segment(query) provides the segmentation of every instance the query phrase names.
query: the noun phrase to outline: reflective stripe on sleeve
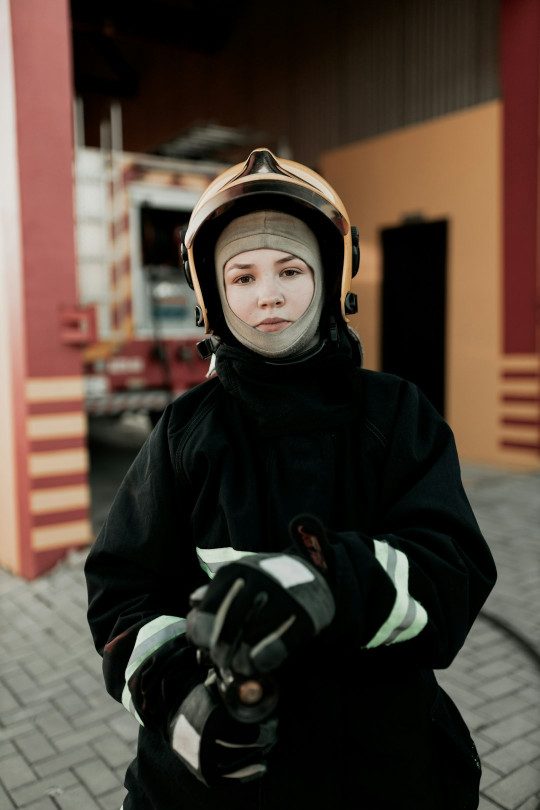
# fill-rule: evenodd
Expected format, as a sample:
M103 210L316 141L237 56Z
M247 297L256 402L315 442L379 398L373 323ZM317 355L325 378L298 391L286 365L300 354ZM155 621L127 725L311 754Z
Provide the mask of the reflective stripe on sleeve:
M244 551L240 551L231 547L215 548L196 548L200 566L212 580L217 571L221 566L238 560L246 556L255 554L258 552Z
M401 642L416 637L426 625L428 620L427 614L423 606L409 594L408 586L409 574L409 563L405 554L391 546L386 541L374 540L374 548L376 558L391 580L396 592L395 602L387 619L374 636L365 647L369 648Z
M186 623L185 619L169 616L161 616L149 622L140 629L125 672L125 685L122 696L122 703L126 709L132 713L140 724L144 725L134 706L128 684L131 677L134 673L144 662L150 656L159 648L172 639L185 633Z

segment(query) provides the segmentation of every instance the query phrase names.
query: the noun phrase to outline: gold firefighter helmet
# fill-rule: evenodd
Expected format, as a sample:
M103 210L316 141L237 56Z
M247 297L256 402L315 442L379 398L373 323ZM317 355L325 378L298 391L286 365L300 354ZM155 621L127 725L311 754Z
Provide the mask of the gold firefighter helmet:
M325 296L329 313L342 317L347 324L349 314L356 312L356 296L350 292L351 280L357 271L359 263L358 230L351 227L345 206L332 187L317 173L294 161L278 158L268 149L258 148L251 153L245 164L238 164L221 173L203 193L193 209L181 249L187 280L195 291L198 304L196 312L197 325L204 326L206 334L219 334L223 324L215 282L214 251L217 238L225 226L234 218L255 210L276 210L289 212L303 220L312 228L320 244L325 274Z

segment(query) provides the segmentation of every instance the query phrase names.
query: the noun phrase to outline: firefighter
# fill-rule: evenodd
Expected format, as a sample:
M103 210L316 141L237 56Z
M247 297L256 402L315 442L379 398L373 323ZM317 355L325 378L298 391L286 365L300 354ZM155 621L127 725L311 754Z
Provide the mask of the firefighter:
M224 172L206 190L191 215L183 252L186 272L197 296L197 321L206 331L199 350L213 362L209 379L176 400L163 415L126 476L86 563L90 625L110 694L132 712L140 725L137 757L127 770L124 810L263 810L346 810L471 810L479 805L480 762L465 723L432 672L451 665L496 579L494 563L464 493L451 429L415 386L394 376L363 369L361 343L348 324L356 303L349 287L359 261L358 236L339 197L324 179L309 169L259 148L245 162Z

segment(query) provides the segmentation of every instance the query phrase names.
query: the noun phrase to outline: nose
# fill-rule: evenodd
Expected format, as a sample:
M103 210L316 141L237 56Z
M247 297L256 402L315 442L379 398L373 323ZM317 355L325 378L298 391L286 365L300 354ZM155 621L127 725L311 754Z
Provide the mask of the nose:
M280 307L284 302L284 296L278 285L274 280L266 280L262 285L259 292L259 298L258 302L260 307L266 308L273 307Z

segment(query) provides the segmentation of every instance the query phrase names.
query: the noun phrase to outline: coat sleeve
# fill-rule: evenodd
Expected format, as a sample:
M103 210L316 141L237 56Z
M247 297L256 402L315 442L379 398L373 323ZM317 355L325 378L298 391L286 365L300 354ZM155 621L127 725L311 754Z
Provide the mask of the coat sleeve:
M394 398L394 407L384 409L396 415L385 425L380 413L368 414L368 428L385 454L375 503L370 535L354 531L330 532L333 555L333 576L338 610L334 630L350 647L350 641L365 652L391 658L391 663L441 669L449 665L461 647L473 622L494 584L496 575L493 559L476 521L463 488L454 439L450 428L415 386L402 381ZM392 398L390 385L386 395Z
M185 639L185 617L189 608L189 595L202 580L190 535L189 512L190 494L182 490L174 471L174 456L172 452L170 411L166 411L133 463L120 487L106 521L87 558L85 569L89 599L88 620L97 650L103 657L103 670L107 691L130 711L143 726L166 733L171 716L191 686L203 677L195 659L195 652Z

